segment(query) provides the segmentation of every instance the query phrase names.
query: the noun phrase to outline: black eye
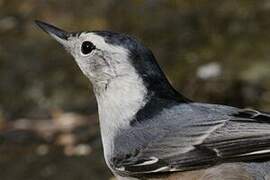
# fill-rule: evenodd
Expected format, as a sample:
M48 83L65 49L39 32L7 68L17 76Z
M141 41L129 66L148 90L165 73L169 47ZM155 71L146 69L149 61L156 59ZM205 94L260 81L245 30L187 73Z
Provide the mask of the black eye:
M88 41L84 41L82 44L81 48L81 52L86 55L92 52L93 49L94 51L95 47L96 46L92 45L94 44Z

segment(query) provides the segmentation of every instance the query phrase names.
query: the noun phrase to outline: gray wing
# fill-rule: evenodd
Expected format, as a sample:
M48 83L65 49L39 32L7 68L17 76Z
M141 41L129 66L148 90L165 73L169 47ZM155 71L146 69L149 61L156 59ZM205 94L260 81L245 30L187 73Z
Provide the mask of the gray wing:
M186 107L176 107L180 110L165 113L164 117L160 117L159 123L158 127L148 126L146 131L151 132L152 140L144 146L137 149L131 154L127 154L123 157L115 157L113 164L114 168L118 173L133 176L152 173L163 173L177 171L184 171L202 168L225 162L253 161L266 160L270 159L270 114L251 110L243 110L225 106L201 104L195 103ZM146 130L144 127L142 131ZM165 118L170 117L170 119Z

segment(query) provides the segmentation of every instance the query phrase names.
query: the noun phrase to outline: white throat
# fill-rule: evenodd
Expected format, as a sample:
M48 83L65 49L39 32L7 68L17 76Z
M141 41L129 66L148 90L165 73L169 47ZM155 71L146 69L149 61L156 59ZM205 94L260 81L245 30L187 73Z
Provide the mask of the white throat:
M116 77L116 78L110 81L105 90L97 90L100 92L96 92L96 96L98 104L99 117L101 128L101 132L105 153L107 149L113 150L113 147L105 147L108 146L113 146L113 139L116 134L122 129L128 128L130 125L130 120L132 120L137 112L146 104L146 98L147 90L143 83L143 81L135 71L135 69L131 68L128 75Z

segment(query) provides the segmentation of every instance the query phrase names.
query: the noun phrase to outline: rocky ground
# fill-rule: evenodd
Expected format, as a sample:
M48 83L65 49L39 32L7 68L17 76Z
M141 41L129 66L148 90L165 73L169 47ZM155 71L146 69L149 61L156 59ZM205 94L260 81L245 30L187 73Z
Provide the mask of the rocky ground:
M100 139L98 131L98 125L95 116L88 117L70 113L65 113L49 120L36 120L36 121L24 119L13 121L2 125L0 140L0 180L75 180L94 180L98 179L102 180L109 179L111 175L105 164L103 157Z

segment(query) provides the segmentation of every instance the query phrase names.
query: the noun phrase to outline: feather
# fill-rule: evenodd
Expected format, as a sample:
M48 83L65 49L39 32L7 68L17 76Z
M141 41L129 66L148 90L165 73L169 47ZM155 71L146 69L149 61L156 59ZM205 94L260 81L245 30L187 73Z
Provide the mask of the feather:
M148 122L147 128L141 128L145 125L138 125L135 135L147 133L156 138L146 139L144 145L137 149L137 153L131 156L127 159L121 159L120 163L112 163L112 167L122 167L122 171L118 169L118 174L127 174L130 176L138 176L151 173L155 174L176 171L182 171L193 170L211 166L227 162L245 162L268 161L270 158L270 114L253 110L244 110L227 106L193 103L173 107L163 112L153 120ZM159 125L153 129L160 129L160 135L156 130L152 130L151 122Z

